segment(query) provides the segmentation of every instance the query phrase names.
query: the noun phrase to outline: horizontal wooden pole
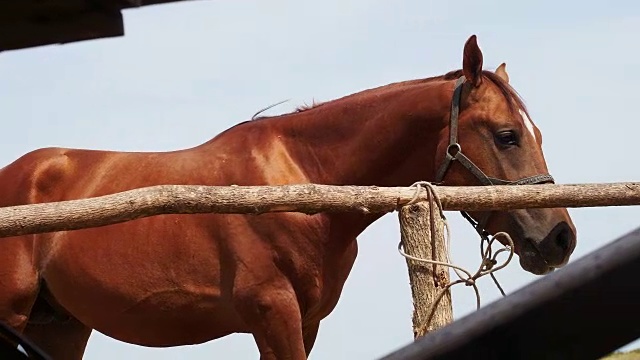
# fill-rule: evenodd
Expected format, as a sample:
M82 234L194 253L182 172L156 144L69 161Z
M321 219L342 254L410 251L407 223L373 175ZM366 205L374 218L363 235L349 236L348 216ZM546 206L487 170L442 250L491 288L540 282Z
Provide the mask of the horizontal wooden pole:
M0 208L0 237L77 229L101 226L162 214L217 213L229 213L300 212L310 214L327 211L336 212L359 211L373 213L382 213L394 211L411 200L417 189L410 187L339 186L309 184L296 185L266 186L217 186L165 185L142 188L93 198ZM473 211L527 208L582 207L640 205L640 183L630 183L521 185L452 187L441 186L436 188L445 210L462 210ZM426 191L421 191L420 200L426 199Z

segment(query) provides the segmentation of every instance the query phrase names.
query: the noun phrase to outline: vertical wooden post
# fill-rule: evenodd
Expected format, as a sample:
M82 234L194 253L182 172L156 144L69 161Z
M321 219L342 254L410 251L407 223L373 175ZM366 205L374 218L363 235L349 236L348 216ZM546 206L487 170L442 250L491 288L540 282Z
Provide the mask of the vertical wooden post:
M436 299L437 294L449 283L449 271L448 267L420 262L410 259L406 259L407 263L414 307L413 320L414 339L423 336L429 332L447 325L453 320L452 311L451 295L448 289L440 301L428 326L427 322L431 306ZM446 262L444 227L444 222L434 202L432 215L428 200L401 207L399 214L402 241L405 253L414 257L425 259L431 259ZM435 225L433 234L431 228L432 219Z

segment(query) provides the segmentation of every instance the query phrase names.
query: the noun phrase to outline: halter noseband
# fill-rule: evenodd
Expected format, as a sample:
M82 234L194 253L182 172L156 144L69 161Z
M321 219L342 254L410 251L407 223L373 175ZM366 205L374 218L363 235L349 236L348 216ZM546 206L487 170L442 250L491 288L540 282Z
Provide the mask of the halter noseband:
M436 174L435 183L441 183L453 161L457 161L474 175L480 181L482 185L526 185L546 183L554 183L553 177L548 174L540 174L527 177L514 181L510 181L487 176L484 172L467 157L463 154L461 146L457 141L460 105L461 99L462 87L465 81L465 77L461 76L455 84L451 105L449 133L449 144L447 148L444 161L440 166ZM476 222L464 211L460 212L472 225L480 235L485 237L489 235L485 229L491 212L487 213L480 222Z

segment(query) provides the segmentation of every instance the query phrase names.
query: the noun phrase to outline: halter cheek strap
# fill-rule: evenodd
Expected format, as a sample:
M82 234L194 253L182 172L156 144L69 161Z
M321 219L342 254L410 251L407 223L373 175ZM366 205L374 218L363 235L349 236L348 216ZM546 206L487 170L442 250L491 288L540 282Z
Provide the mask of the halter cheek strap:
M447 148L445 157L436 174L435 180L436 184L442 182L448 170L453 162L457 161L477 178L482 185L526 185L548 183L554 183L553 177L548 174L539 174L523 178L513 181L496 178L488 176L462 152L462 148L457 139L462 88L466 78L462 76L456 80L451 104L449 134L449 144ZM484 229L492 212L488 212L479 222L475 222L465 211L460 212L472 225L481 236L487 236L490 234Z

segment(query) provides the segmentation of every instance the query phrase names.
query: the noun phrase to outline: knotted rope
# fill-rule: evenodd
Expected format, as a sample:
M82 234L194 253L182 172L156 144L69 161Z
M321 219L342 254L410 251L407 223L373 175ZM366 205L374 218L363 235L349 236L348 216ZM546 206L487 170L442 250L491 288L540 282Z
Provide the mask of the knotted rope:
M504 297L506 295L494 275L495 272L507 266L513 257L514 251L514 246L513 241L509 234L505 232L499 232L489 238L485 237L481 237L481 244L480 248L482 261L477 271L473 274L460 266L453 264L451 260L450 249L451 236L449 225L443 211L441 201L433 185L428 182L416 182L411 186L417 188L411 200L402 206L410 205L417 202L424 188L427 192L427 197L429 205L430 215L430 231L433 240L435 237L435 229L436 225L435 221L436 206L438 213L442 219L444 224L446 238L444 251L446 258L446 262L415 257L404 252L402 239L398 245L398 250L401 255L406 258L417 262L448 267L453 269L457 276L458 280L450 282L439 291L429 309L427 320L423 327L428 328L437 307L444 294L453 286L459 284L463 284L473 287L476 297L477 308L480 308L481 302L479 290L476 284L477 279L489 274ZM492 248L493 243L501 235L509 244L493 253ZM498 265L497 256L503 252L508 252L508 257L502 264ZM487 245L485 250L485 241Z

